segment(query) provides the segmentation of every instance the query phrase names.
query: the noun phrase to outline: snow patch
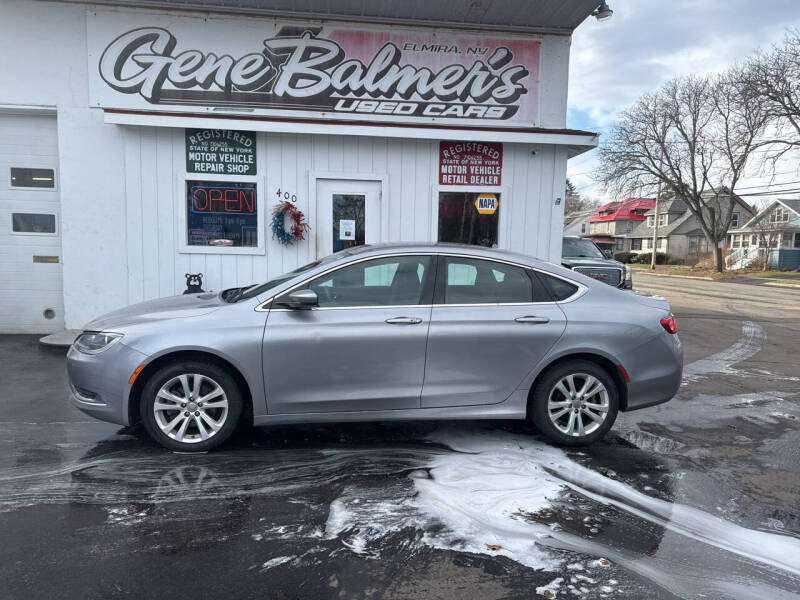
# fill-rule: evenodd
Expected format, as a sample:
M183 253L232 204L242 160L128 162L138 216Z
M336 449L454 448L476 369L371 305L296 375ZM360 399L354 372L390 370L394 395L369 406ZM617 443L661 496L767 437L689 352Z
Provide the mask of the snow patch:
M544 586L536 587L536 594L542 596L550 598L555 598L557 595L559 589L564 580L561 576L553 580L549 583Z
M296 558L296 557L292 555L290 556L281 556L273 558L265 562L261 566L262 570L267 570L271 568L275 567L288 562Z
M712 373L733 374L737 372L731 367L735 364L751 358L758 353L767 337L766 331L757 323L745 320L742 324L742 334L740 339L732 346L720 352L687 365L683 371L683 382L686 383L695 381Z

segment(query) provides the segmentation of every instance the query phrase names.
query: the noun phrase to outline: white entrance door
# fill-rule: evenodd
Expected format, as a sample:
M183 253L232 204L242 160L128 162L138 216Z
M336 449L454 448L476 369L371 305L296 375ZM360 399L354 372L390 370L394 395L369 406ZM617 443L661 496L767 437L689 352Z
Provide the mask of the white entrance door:
M381 185L380 181L339 179L317 179L316 185L317 203L316 249L317 259L340 250L359 245L379 243L380 239L381 209Z
M58 158L56 116L0 113L0 308L0 333L48 333L64 330L61 252L59 184L57 174Z

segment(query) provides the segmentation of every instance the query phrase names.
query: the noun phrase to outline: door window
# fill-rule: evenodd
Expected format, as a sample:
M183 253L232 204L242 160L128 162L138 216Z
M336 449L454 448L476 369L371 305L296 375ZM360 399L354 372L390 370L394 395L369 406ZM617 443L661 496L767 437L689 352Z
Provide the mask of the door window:
M12 213L12 232L18 233L56 234L56 219L54 214L22 213Z
M341 268L313 280L308 287L317 293L320 307L396 306L407 305L417 305L423 303L423 292L425 280L429 273L431 256L397 256L365 261Z
M456 257L445 257L444 279L443 292L445 304L487 304L510 303L528 303L536 301L550 301L549 297L535 293L533 282L526 269L504 263L476 259Z
M343 249L365 244L365 218L366 196L362 194L332 194L333 224L333 252L337 252Z
M54 188L55 184L54 169L24 168L11 167L10 172L10 181L12 187L45 188Z

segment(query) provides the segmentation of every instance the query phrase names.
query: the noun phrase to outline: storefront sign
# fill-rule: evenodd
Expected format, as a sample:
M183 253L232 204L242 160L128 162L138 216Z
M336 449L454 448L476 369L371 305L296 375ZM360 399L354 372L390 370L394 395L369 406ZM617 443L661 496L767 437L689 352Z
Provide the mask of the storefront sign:
M186 171L190 173L205 173L235 175L256 175L256 136L254 132L211 129L185 129Z
M501 143L441 141L439 152L439 185L500 186L501 178L503 148Z
M246 183L199 181L186 181L187 203L187 244L191 246L221 246L254 247L258 246L257 205L256 183Z
M235 20L190 18L142 13L88 12L90 103L105 108L183 112L223 110L247 110L249 114L392 122L469 124L516 127L537 125L539 41L528 38L449 32L429 29L401 30L378 26L350 28L330 24L286 25L270 20L246 22Z
M497 210L499 206L499 201L494 194L479 194L474 203L475 206L479 214L494 214Z

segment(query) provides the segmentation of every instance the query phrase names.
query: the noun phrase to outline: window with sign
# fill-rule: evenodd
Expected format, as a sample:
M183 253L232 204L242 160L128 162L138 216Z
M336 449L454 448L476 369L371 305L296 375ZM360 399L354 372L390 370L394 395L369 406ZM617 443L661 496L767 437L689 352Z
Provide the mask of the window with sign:
M501 195L497 193L463 192L440 192L438 207L438 241L448 243L459 243L489 247L496 247L498 243L498 230Z
M253 248L258 246L258 202L256 182L234 182L198 180L186 180L186 240L188 246L227 247Z

